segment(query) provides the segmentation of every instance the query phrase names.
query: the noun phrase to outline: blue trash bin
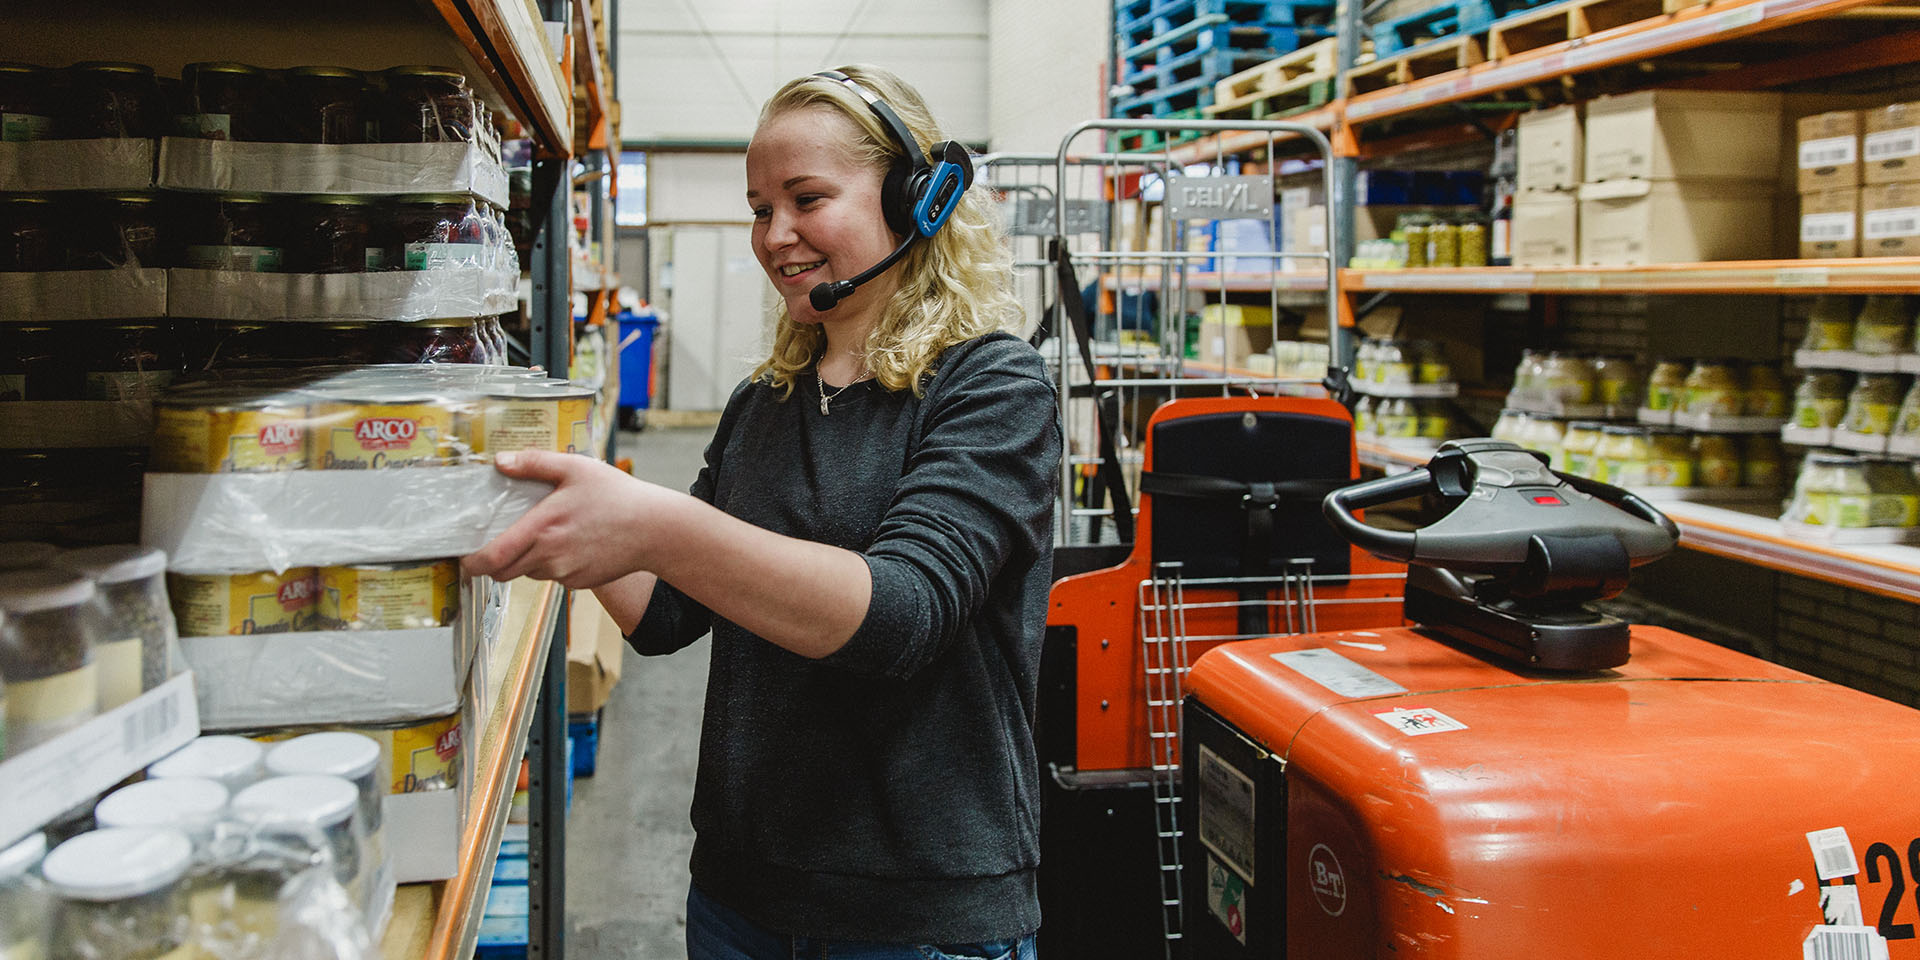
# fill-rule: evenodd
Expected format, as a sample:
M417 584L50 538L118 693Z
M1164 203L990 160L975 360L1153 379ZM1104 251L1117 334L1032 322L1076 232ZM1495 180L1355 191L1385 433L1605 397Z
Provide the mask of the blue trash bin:
M624 312L618 315L620 342L626 345L620 349L620 390L618 405L623 411L647 409L650 405L650 379L652 350L659 319L654 311L648 309L635 312Z

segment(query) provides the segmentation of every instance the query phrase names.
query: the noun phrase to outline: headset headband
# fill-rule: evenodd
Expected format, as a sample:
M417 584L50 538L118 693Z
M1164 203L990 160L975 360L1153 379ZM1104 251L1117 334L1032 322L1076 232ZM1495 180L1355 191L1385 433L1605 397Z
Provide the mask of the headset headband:
M862 99L889 129L905 151L912 170L926 170L930 165L910 129L885 101L843 72L835 70L828 70L813 74L813 76L839 82Z

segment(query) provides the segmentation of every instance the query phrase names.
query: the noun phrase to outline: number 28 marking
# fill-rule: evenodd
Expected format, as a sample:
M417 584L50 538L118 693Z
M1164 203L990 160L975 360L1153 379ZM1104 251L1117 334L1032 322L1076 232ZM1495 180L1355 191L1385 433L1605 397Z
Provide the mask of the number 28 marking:
M1867 848L1864 856L1866 879L1869 883L1881 883L1881 862L1885 862L1890 889L1883 903L1877 925L1879 933L1888 940L1914 939L1916 927L1911 923L1895 924L1893 920L1906 891L1906 879L1899 856L1895 848L1884 842L1876 842ZM1920 837L1908 844L1905 863L1916 880L1915 905L1920 909Z

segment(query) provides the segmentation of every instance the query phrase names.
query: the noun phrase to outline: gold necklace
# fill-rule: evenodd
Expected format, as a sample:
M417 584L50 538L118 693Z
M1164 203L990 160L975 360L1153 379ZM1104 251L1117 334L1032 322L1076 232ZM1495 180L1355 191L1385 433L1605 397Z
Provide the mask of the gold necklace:
M826 393L824 382L816 367L816 383L819 390L819 407L821 415L830 415L829 405L832 400L837 398L855 385L869 378L873 374L864 371L857 377L831 394Z

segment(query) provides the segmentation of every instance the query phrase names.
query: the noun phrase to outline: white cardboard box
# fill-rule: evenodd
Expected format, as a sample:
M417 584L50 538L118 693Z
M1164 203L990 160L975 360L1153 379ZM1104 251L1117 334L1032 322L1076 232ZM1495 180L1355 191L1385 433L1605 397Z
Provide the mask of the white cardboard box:
M1521 114L1517 127L1518 189L1521 193L1573 190L1583 181L1584 152L1583 130L1577 106L1568 105Z
M548 484L507 478L487 463L457 466L359 470L306 470L245 474L146 474L143 499L141 542L165 550L173 573L240 573L308 566L390 562L470 554L506 529L552 489Z
M408 321L498 314L517 310L517 274L510 269L489 269L478 266L459 266L439 269L330 274L263 273L177 268L167 271L167 314L172 316L239 321L349 319Z
M47 822L85 803L121 780L193 739L200 732L192 674L183 672L142 695L40 745L0 762L0 849L4 849Z
M0 322L47 322L77 320L145 319L167 315L167 271L159 268L124 268L118 269L0 273Z
M1514 198L1511 225L1511 247L1514 266L1519 267L1569 266L1578 262L1578 219L1580 206L1574 193L1517 193Z
M204 730L237 731L310 724L382 724L450 714L461 709L463 689L474 654L473 640L451 626L393 631L314 631L180 638L181 652L197 677L199 713Z
M390 195L445 193L473 193L504 209L508 203L507 175L501 162L485 147L465 142L395 144L312 144L235 142L169 137L160 142L157 182L163 188L194 191L296 194L357 194Z
M0 142L0 191L44 192L74 190L144 190L154 186L156 141L149 139L105 138L101 139Z
M1772 183L1713 179L1709 180L1622 180L1583 184L1579 192L1580 264L1608 266L1733 260L1766 259L1771 253L1773 205Z
M1772 181L1777 177L1780 152L1782 97L1778 93L1653 90L1603 97L1588 102L1584 146L1585 182L1630 178L1646 179L1707 178L1762 180Z
M144 400L114 401L25 401L0 403L0 449L55 448L143 447L148 445L153 429L152 403Z
M388 795L384 800L384 820L395 880L401 884L449 879L457 872L467 790L446 790Z

